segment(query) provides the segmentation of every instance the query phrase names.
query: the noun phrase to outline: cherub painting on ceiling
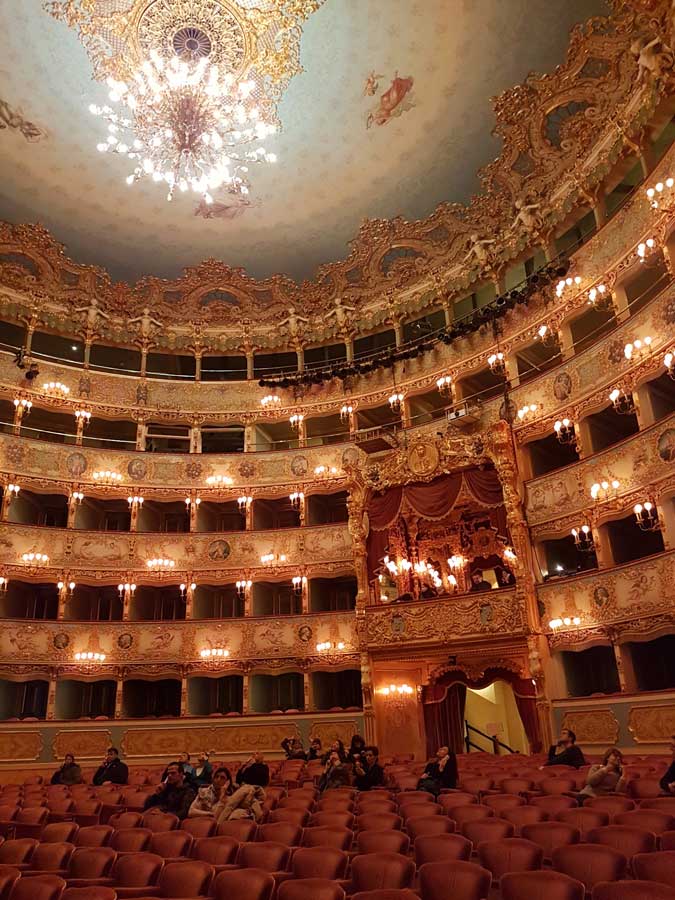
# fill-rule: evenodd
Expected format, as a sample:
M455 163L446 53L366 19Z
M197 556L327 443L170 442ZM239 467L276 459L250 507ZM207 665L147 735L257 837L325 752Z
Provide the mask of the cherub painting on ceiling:
M219 219L232 221L240 217L250 208L258 205L260 201L255 201L246 196L225 192L215 197L212 203L207 203L202 197L195 209L194 215L209 220Z
M366 127L381 126L398 117L415 106L413 91L414 80L411 76L399 77L397 70L388 89L381 94L376 105L369 110L366 121ZM364 86L363 93L364 97L375 97L380 88L380 81L384 76L372 70L367 77Z

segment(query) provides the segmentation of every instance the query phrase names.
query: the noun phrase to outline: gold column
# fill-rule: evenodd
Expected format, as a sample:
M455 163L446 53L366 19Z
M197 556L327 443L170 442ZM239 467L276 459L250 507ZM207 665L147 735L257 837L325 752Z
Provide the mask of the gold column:
M46 720L55 720L55 700L57 680L55 670L51 669L50 672L50 678L49 682L47 703Z
M123 686L124 682L123 677L120 673L116 680L115 710L115 719L119 719L122 718L123 708Z
M250 687L249 682L250 676L248 672L244 672L242 679L242 714L247 715L250 711L250 698L249 689Z
M311 699L311 673L307 670L303 670L303 686L304 708L305 711L309 711L311 708L312 697Z
M183 717L188 715L188 705L187 670L184 666L181 670L181 697L180 716Z

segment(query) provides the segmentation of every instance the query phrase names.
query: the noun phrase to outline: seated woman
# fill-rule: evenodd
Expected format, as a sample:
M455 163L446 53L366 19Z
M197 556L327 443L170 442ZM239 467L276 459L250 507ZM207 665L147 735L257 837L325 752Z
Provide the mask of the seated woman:
M233 791L232 779L229 770L225 767L219 767L212 776L212 783L208 785L203 785L198 788L197 795L191 805L188 813L188 817L203 816L212 816L216 817Z
M52 775L51 784L71 785L78 784L83 782L80 766L76 762L73 754L67 753L64 758L64 762L60 768Z
M455 754L450 752L446 745L438 749L436 757L428 762L418 784L416 789L428 792L437 797L443 789L456 789L458 774L457 763Z
M602 765L592 765L587 776L587 783L580 793L580 798L601 796L611 793L624 793L626 788L627 779L623 772L623 758L621 752L615 748L609 748L604 755Z
M321 792L331 789L350 785L351 781L351 766L346 765L342 760L336 750L330 751L330 753L319 782L318 787Z

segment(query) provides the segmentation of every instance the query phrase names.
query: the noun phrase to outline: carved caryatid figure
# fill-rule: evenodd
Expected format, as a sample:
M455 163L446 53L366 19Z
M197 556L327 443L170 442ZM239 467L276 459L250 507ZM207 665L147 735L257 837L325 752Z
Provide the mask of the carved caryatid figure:
M296 343L301 339L302 329L300 323L308 323L309 320L296 314L295 307L289 307L287 318L279 323L280 327L285 329L289 336L292 342Z
M516 215L511 227L512 231L523 231L530 233L541 230L543 226L543 218L540 212L540 204L536 203L528 203L526 199L517 199L515 202Z
M354 312L355 308L347 305L342 302L342 298L339 296L333 299L334 307L326 313L324 318L327 320L334 316L336 326L340 332L345 332L349 330L351 323L349 313Z
M154 325L158 328L163 328L163 323L151 317L149 307L145 307L141 316L134 317L128 320L128 324L140 323L139 330L140 336L144 341L148 340L152 332L152 326Z
M489 252L486 248L496 243L495 240L483 239L476 233L472 233L469 237L470 245L468 251L465 256L464 260L474 259L481 267L489 263Z
M99 308L97 298L93 297L89 305L84 307L79 307L75 309L75 313L86 312L85 325L88 333L94 333L96 330L99 318L99 317L108 321L111 317Z

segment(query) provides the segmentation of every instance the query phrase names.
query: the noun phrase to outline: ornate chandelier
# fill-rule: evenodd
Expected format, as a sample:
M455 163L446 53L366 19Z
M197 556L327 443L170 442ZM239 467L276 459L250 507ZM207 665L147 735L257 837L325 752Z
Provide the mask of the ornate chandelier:
M280 127L276 108L293 76L300 71L300 43L303 22L323 4L322 0L104 0L43 0L44 7L53 17L76 29L92 63L94 77L110 88L110 105L90 105L91 112L107 121L108 134L98 145L100 151L125 156L134 164L127 183L149 178L168 187L168 200L177 192L196 191L209 203L216 189L242 195L249 192L248 170L251 165L276 160L261 142Z

